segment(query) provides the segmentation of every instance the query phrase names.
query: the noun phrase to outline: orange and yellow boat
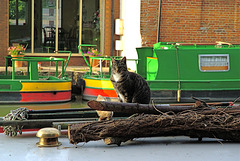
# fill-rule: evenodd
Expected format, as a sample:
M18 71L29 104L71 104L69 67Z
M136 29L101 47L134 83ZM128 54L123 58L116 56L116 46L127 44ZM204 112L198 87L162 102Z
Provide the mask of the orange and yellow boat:
M114 89L110 80L111 63L108 61L111 61L111 57L107 56L90 57L90 63L89 63L84 54L82 50L82 47L90 47L95 46L97 45L86 44L82 44L78 46L78 48L84 59L90 70L89 72L88 72L82 77L85 83L83 93L83 99L86 100L94 100L100 95L104 97L108 100L110 101L114 101L118 99L118 97L115 90ZM92 70L93 70L93 65L92 65L94 60L96 60L99 62L100 72L99 74L95 75ZM104 74L103 69L103 61L105 61L105 63L109 64L109 72L106 74ZM122 57L115 56L114 58L117 59Z

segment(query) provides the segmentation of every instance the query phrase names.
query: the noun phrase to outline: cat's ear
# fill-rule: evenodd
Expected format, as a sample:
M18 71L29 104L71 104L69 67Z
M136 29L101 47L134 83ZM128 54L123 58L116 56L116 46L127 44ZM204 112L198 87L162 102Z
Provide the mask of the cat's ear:
M126 65L126 57L123 57L121 61L125 63Z
M111 57L111 62L114 63L115 61L115 59Z

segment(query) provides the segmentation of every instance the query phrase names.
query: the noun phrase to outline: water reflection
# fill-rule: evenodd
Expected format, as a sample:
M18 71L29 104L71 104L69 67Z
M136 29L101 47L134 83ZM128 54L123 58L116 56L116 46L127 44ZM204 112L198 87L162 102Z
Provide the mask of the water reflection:
M9 113L12 110L14 110L21 107L25 107L29 109L36 110L56 109L60 109L77 108L83 108L87 107L87 102L85 101L70 101L72 102L61 103L43 104L0 104L0 117L2 117Z

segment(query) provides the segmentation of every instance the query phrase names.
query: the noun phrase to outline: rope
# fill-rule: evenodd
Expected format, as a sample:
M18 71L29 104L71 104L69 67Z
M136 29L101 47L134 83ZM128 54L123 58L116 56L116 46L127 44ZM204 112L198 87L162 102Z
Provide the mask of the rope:
M176 61L177 65L176 63L177 67L178 79L178 83L177 98L177 102L180 102L180 96L181 98L180 94L181 95L180 91L181 93L181 85L180 74L179 59L178 47L176 46L175 45L176 51L176 59L177 63Z
M8 114L4 117L4 121L22 120L26 120L28 117L28 113L27 115L28 109L26 108L19 108L15 110L11 110L9 114ZM5 135L13 137L17 136L18 131L20 135L22 134L22 130L23 126L15 125L17 126L4 126L3 129Z

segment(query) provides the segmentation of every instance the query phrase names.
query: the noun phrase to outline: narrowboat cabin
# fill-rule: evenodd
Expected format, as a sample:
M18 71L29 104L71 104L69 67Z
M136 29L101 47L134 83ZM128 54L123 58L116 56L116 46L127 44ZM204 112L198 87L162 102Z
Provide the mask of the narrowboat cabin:
M142 71L141 75L146 78L151 90L153 100L157 102L193 102L192 96L207 101L235 101L240 95L240 66L239 62L240 56L240 45L234 45L229 43L219 42L209 44L205 43L172 43L160 42L153 45L153 48L137 48L139 58L138 71Z

